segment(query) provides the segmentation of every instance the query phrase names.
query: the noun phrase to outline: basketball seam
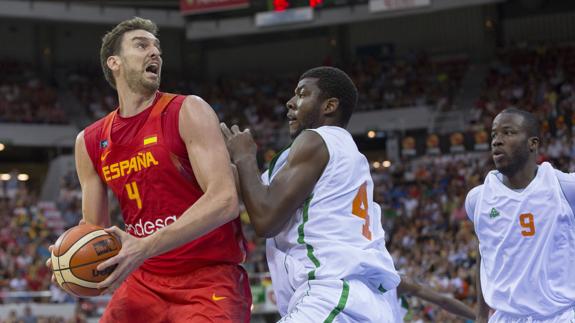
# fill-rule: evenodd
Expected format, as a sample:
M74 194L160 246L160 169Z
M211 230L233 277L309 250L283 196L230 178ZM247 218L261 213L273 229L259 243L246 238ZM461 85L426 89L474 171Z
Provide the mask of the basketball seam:
M71 261L83 247L93 242L97 238L105 236L106 232L102 229L95 230L89 231L77 241L69 245L66 251L62 252L64 244L63 243L70 234L70 230L67 230L61 237L62 244L61 242L55 250L58 255L57 258L52 267L53 271L57 278L59 277L58 282L69 293L79 297L83 297L71 289L72 286L76 286L89 289L97 289L96 284L100 282L98 281L77 277L73 271L74 269L95 264L95 263L105 261L115 256L115 255L74 266L71 266ZM88 240L83 242L78 248L77 243L83 239L86 235L90 235L93 237ZM65 261L68 264L67 268L62 268ZM116 243L118 239L111 235ZM77 249L73 253L69 254L73 249ZM57 265L58 269L54 269L54 265Z
M105 235L100 235L91 239L84 243L84 246L88 245L90 242L100 237L104 236ZM74 252L70 257L70 262L75 257L73 256L83 248L80 248ZM70 265L68 268L70 269L86 265L87 264L84 264L72 267L71 264ZM110 257L106 258L104 259L109 259ZM90 262L92 263L96 262L95 260L94 262ZM108 233L107 233L107 234L111 235ZM97 260L100 261L102 260Z
M62 243L65 239L68 234L69 234L70 230L68 230L63 234L61 242L58 246L58 252L57 252L59 256L57 256L59 272L61 270L60 259L60 255L61 257L60 251L62 244ZM66 282L63 276L61 274L62 284Z
M70 260L67 267L65 268L59 268L62 269L67 269L71 267L71 261L74 255L83 247L88 244L95 239L103 236L108 233L103 233L105 234L100 234L88 240L75 250L71 255L67 256ZM99 230L95 230L87 233L71 245L71 247L63 254L58 257L62 257L70 252L77 244L80 240L84 239L87 235L92 234L98 231L105 231L101 229Z
M68 270L69 271L75 276L72 271L74 269L92 264L93 264L100 261L104 261L109 259L115 256L116 255L112 256L88 263L87 263L73 267L69 267L64 269L55 270L58 271ZM98 283L100 281L93 281L77 277L76 277L77 279L85 281L94 283Z
M83 286L74 282L66 282L66 284L75 285L75 286L87 289L94 289L89 287ZM80 295L72 290L68 291L77 297L84 298L89 297L91 296L84 296ZM102 291L102 290L98 290L99 292L100 295Z

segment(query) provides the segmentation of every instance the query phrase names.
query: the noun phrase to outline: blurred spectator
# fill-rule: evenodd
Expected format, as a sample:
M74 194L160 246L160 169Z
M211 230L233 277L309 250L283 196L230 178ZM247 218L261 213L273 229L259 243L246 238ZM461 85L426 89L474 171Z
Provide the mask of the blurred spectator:
M29 305L24 308L24 312L21 318L20 317L20 322L25 323L37 323L37 317L34 315L33 314L31 309Z

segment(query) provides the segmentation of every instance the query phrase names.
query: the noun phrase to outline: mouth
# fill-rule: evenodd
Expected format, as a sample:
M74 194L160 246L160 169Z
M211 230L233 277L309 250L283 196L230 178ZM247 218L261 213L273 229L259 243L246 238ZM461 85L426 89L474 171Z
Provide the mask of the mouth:
M157 77L159 72L159 64L157 63L150 63L145 69L146 74L150 76L154 76Z
M501 161L505 156L505 154L501 151L496 151L492 152L493 161L497 162Z
M288 122L290 126L298 121L297 120L294 116L293 116L289 114L287 116Z

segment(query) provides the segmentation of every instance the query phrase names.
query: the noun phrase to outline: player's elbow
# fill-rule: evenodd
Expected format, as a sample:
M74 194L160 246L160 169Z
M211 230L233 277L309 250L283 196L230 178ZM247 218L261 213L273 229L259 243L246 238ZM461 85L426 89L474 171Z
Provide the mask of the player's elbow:
M254 222L253 225L255 231L258 236L264 238L271 238L278 234L270 224L266 223L261 223L264 221L260 221L258 222Z
M239 199L236 191L234 187L230 187L222 185L220 189L210 188L204 193L204 198L211 203L217 207L215 211L218 216L218 223L223 224L228 222L238 217L239 213Z
M276 236L281 230L281 226L278 217L274 216L274 212L269 211L264 214L266 216L251 216L250 214L250 219L255 231L257 235L263 238L272 238Z
M226 222L235 219L239 214L239 202L238 197L234 189L232 192L226 193L223 197L222 195L223 205L223 210L222 214L224 214L226 218Z

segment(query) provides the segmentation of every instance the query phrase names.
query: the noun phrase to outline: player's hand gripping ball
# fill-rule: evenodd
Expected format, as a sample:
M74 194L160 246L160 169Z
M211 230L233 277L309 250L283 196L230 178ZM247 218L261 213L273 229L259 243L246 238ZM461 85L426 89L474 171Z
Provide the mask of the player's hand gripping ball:
M121 242L114 236L104 231L104 228L89 224L80 224L64 232L57 240L52 250L51 259L52 270L57 282L64 290L73 295L80 297L88 297L101 295L102 290L96 288L97 283L101 282L109 276L115 267L112 267L99 272L96 268L100 263L118 254L121 248Z

